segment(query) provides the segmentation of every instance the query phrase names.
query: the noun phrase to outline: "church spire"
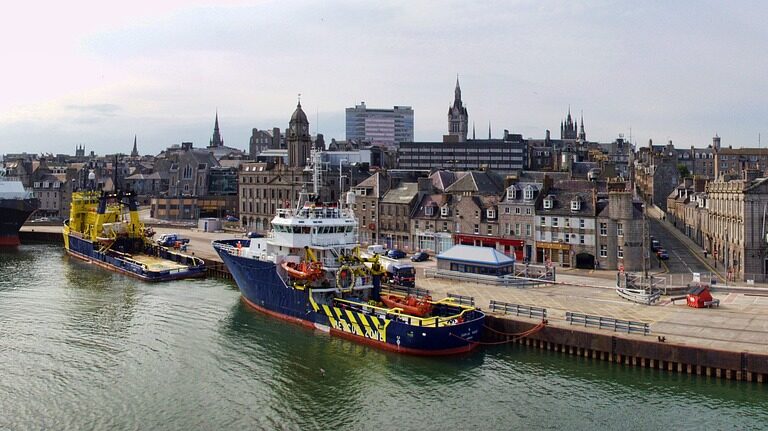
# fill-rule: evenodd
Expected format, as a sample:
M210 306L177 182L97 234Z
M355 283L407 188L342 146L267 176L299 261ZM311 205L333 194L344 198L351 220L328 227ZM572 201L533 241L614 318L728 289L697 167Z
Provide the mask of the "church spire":
M224 144L220 134L218 115L218 111L216 109L215 122L214 129L212 138L210 141L210 147L222 147Z
M138 157L139 155L137 148L137 135L135 135L134 138L133 146L131 154L131 157Z
M586 135L584 125L583 115L583 111L582 110L579 126L578 139L582 141L586 141Z

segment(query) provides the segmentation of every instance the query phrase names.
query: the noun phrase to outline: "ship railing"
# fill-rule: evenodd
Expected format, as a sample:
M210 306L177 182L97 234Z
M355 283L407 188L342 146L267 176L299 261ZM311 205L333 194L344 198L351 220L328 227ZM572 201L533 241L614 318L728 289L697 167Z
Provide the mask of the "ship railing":
M337 298L333 302L340 303L368 314L377 314L383 317L385 315L390 318L394 318L402 322L412 326L427 327L437 327L454 325L465 320L465 316L469 313L474 312L474 308L465 307L457 314L446 316L420 317L404 314L404 310L398 307L392 308L388 308L382 307L368 303L363 303ZM437 301L436 304L442 303Z
M353 244L358 243L358 238L356 234L349 239L345 234L342 238L326 239L321 239L312 235L311 240L311 244L314 246L318 246L322 247L329 246L337 246Z

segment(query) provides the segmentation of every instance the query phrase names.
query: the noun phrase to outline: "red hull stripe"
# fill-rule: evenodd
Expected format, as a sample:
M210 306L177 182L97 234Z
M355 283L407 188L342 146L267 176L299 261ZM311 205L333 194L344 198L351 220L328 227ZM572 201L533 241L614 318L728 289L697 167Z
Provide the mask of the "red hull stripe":
M7 236L0 236L0 246L16 246L20 245L20 241L18 236L16 235L11 235Z
M330 331L331 335L368 345L385 350L413 355L426 356L433 356L459 354L468 352L475 348L480 343L470 343L466 346L457 348L436 350L425 350L400 347L380 341L362 337L331 328ZM278 319L294 323L312 330L317 329L312 322L302 319L293 317L267 309L261 306L255 304L241 295L242 300L251 307L265 314Z

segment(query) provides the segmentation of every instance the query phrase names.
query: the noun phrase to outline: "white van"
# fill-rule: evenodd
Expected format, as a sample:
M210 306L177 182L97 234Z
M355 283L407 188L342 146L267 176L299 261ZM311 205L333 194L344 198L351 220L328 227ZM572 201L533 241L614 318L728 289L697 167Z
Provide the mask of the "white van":
M376 244L368 246L367 250L368 254L372 254L370 255L376 254L383 255L385 251L385 250L384 246Z

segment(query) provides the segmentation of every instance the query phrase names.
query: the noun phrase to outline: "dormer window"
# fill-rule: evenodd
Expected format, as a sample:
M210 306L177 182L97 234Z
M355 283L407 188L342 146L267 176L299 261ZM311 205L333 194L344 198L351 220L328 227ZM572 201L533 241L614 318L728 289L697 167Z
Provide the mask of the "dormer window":
M513 185L507 189L507 198L508 200L512 200L517 199L518 191L517 187Z
M551 196L547 196L543 201L543 205L544 209L552 209L554 205L554 200Z
M425 208L425 215L428 216L433 216L434 214L434 206L432 205L427 205Z
M526 187L524 191L524 199L527 200L533 200L534 196L534 191L535 193L534 187L529 185L529 186Z
M445 205L441 207L441 211L440 212L442 217L447 217L449 214L449 209L448 205Z
M486 214L488 219L495 219L496 217L496 213L495 209L487 209L487 210Z
M581 209L581 200L578 198L577 198L571 201L571 211L580 211Z

